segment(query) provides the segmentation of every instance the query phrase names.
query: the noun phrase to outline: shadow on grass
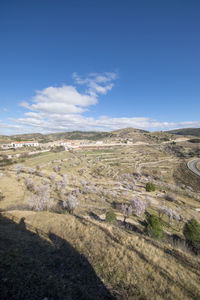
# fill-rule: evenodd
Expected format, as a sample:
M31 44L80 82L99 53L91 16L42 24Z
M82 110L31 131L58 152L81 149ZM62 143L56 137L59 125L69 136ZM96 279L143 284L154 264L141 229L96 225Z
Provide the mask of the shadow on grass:
M89 216L95 220L99 220L98 221L102 222L101 218L96 214L92 212L89 212Z
M48 234L48 239L43 238L37 234L27 230L25 219L21 219L19 224L1 215L0 216L0 281L1 299L42 299L47 298L48 300L53 299L116 299L110 293L99 278L85 256L81 254L65 240L52 233Z
M130 231L132 231L136 233L143 234L143 232L139 227L134 224L128 222L120 221L122 220L117 220L117 223L119 227L122 227Z
M131 231L141 234L145 233L139 228L139 227L134 224L130 223L126 221L126 222L119 220L117 220L116 223L116 225L127 230ZM106 222L106 220L102 220L98 215L92 212L91 213L90 211L89 216L95 220L96 220L103 223L104 222ZM76 217L78 217L77 215Z

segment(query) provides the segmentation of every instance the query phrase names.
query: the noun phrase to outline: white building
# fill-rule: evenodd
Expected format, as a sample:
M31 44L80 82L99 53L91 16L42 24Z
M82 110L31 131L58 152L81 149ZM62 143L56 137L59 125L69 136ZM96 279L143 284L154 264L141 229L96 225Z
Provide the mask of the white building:
M103 141L96 141L96 145L102 145L103 143Z
M72 144L70 142L66 141L63 141L59 144L62 146L67 147L71 147Z
M18 149L16 148L29 147L38 147L39 145L40 144L36 141L27 141L17 142L18 141L10 143L9 144L5 144L1 145L1 148L6 149L13 148Z

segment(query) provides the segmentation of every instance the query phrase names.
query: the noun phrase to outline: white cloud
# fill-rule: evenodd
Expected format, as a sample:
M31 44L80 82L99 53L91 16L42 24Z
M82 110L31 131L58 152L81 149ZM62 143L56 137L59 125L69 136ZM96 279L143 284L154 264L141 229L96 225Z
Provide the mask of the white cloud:
M145 117L126 118L126 117L115 118L107 116L99 116L98 118L90 117L85 117L83 113L89 110L90 106L97 104L99 99L99 95L104 95L114 87L113 81L118 77L116 73L110 73L106 72L102 74L93 73L84 78L80 77L77 73L73 73L73 77L77 85L81 85L86 88L84 92L79 92L76 86L64 85L60 87L48 87L36 92L35 96L26 102L22 102L20 105L27 109L23 117L16 119L9 119L16 124L7 124L0 121L0 126L2 134L9 133L39 132L44 133L62 131L82 130L85 131L89 130L106 131L129 127L151 130L166 130L171 128L190 127L200 127L200 121L193 121L174 123L176 122L162 122Z
M48 114L55 113L63 115L64 114L79 114L87 111L89 106L97 104L99 94L105 94L112 89L114 85L113 82L117 77L116 73L90 74L85 78L83 80L77 73L73 73L73 77L77 85L78 84L85 85L86 89L84 93L78 92L77 88L73 86L68 85L64 85L60 87L48 87L42 90L36 91L36 95L28 102L23 102L19 105L34 112L44 113Z
M49 87L42 90L36 92L36 94L30 101L30 103L22 102L20 105L30 110L49 113L53 113L54 112L62 114L69 113L81 113L86 110L86 107L93 105L97 103L97 95L83 94L79 93L75 87L65 85L61 87Z

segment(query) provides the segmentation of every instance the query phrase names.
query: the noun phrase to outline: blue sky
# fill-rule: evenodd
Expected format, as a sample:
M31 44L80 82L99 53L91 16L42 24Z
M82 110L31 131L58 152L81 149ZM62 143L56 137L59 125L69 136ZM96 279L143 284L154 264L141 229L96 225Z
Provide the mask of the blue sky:
M51 0L0 0L0 134L10 134L30 132L49 132L79 130L111 130L127 127L132 127L150 130L162 130L181 127L200 127L200 8L200 2L196 0L130 0L119 1L115 0L81 0L77 1Z

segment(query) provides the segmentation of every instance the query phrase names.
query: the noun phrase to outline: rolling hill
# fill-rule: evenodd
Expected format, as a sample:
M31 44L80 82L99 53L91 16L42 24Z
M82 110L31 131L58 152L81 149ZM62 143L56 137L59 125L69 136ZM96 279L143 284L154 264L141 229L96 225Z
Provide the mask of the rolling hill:
M200 137L200 128L181 128L183 129L179 129L167 131L167 133L175 134L180 135L185 135L196 136Z

